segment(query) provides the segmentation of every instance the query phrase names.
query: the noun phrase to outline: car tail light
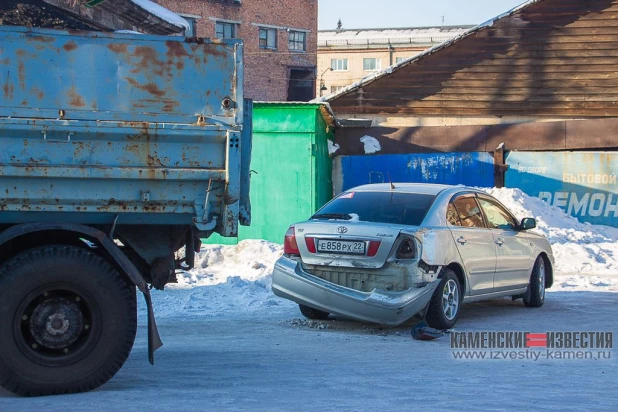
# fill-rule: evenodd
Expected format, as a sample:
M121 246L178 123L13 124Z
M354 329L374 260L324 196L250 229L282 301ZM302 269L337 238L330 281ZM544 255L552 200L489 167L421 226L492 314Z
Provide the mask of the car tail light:
M315 238L311 237L305 237L305 240L306 246L309 252L315 254L316 252L316 247Z
M372 257L376 256L377 252L378 252L381 242L379 241L371 241L370 240L369 245L367 252L367 256Z
M294 226L290 226L288 230L285 235L284 242L284 253L287 255L301 255L297 245L295 233Z
M411 239L403 239L398 248L396 254L396 259L412 259L416 258L416 247L415 242Z

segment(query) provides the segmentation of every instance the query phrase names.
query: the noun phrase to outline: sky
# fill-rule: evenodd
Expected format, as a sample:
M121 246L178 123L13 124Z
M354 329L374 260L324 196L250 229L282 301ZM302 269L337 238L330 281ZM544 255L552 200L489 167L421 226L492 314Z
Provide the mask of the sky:
M434 26L440 26L444 17L444 25L476 25L488 20L524 2L523 0L384 0L319 0L319 30L335 29L340 18L344 29Z

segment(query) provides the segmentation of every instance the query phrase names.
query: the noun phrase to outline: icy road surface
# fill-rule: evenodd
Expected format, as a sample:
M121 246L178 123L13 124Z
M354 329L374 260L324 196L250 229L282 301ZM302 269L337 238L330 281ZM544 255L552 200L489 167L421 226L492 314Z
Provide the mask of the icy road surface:
M452 359L449 337L428 342L414 341L409 336L409 324L397 328L380 330L378 326L348 321L327 321L312 325L300 320L296 308L290 305L269 313L184 320L165 319L159 324L165 346L157 352L155 367L147 363L145 328L141 325L134 350L124 368L106 386L86 394L39 398L18 398L0 389L0 411L44 411L213 410L430 410L453 409L495 410L504 408L566 410L615 410L618 403L618 353L613 349L611 360L485 360L465 361ZM615 331L618 312L618 294L597 292L560 292L548 294L546 304L541 309L527 309L519 302L500 300L464 305L457 327L459 331L487 330L492 331L515 330L538 332L553 330Z

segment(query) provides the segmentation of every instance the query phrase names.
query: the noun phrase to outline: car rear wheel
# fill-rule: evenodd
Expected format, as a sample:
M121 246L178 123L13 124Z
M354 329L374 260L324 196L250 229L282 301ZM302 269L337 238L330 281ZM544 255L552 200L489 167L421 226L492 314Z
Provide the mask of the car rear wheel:
M546 279L547 267L544 259L542 256L538 256L533 268L528 289L523 298L524 305L527 307L540 307L544 305Z
M313 320L324 320L328 318L329 314L328 312L321 311L311 307L305 305L299 304L299 308L302 314L307 318Z
M431 299L428 309L426 319L427 324L433 328L443 330L452 328L456 323L459 315L462 298L461 286L455 273L450 268L444 268L442 272L442 278Z

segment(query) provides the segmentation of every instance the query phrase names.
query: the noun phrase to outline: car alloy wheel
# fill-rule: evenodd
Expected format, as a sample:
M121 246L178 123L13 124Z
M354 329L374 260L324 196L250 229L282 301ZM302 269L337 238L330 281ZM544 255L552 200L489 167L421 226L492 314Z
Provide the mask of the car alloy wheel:
M459 305L459 292L458 287L455 281L450 278L445 284L443 289L442 300L442 306L446 319L451 321L457 316Z

